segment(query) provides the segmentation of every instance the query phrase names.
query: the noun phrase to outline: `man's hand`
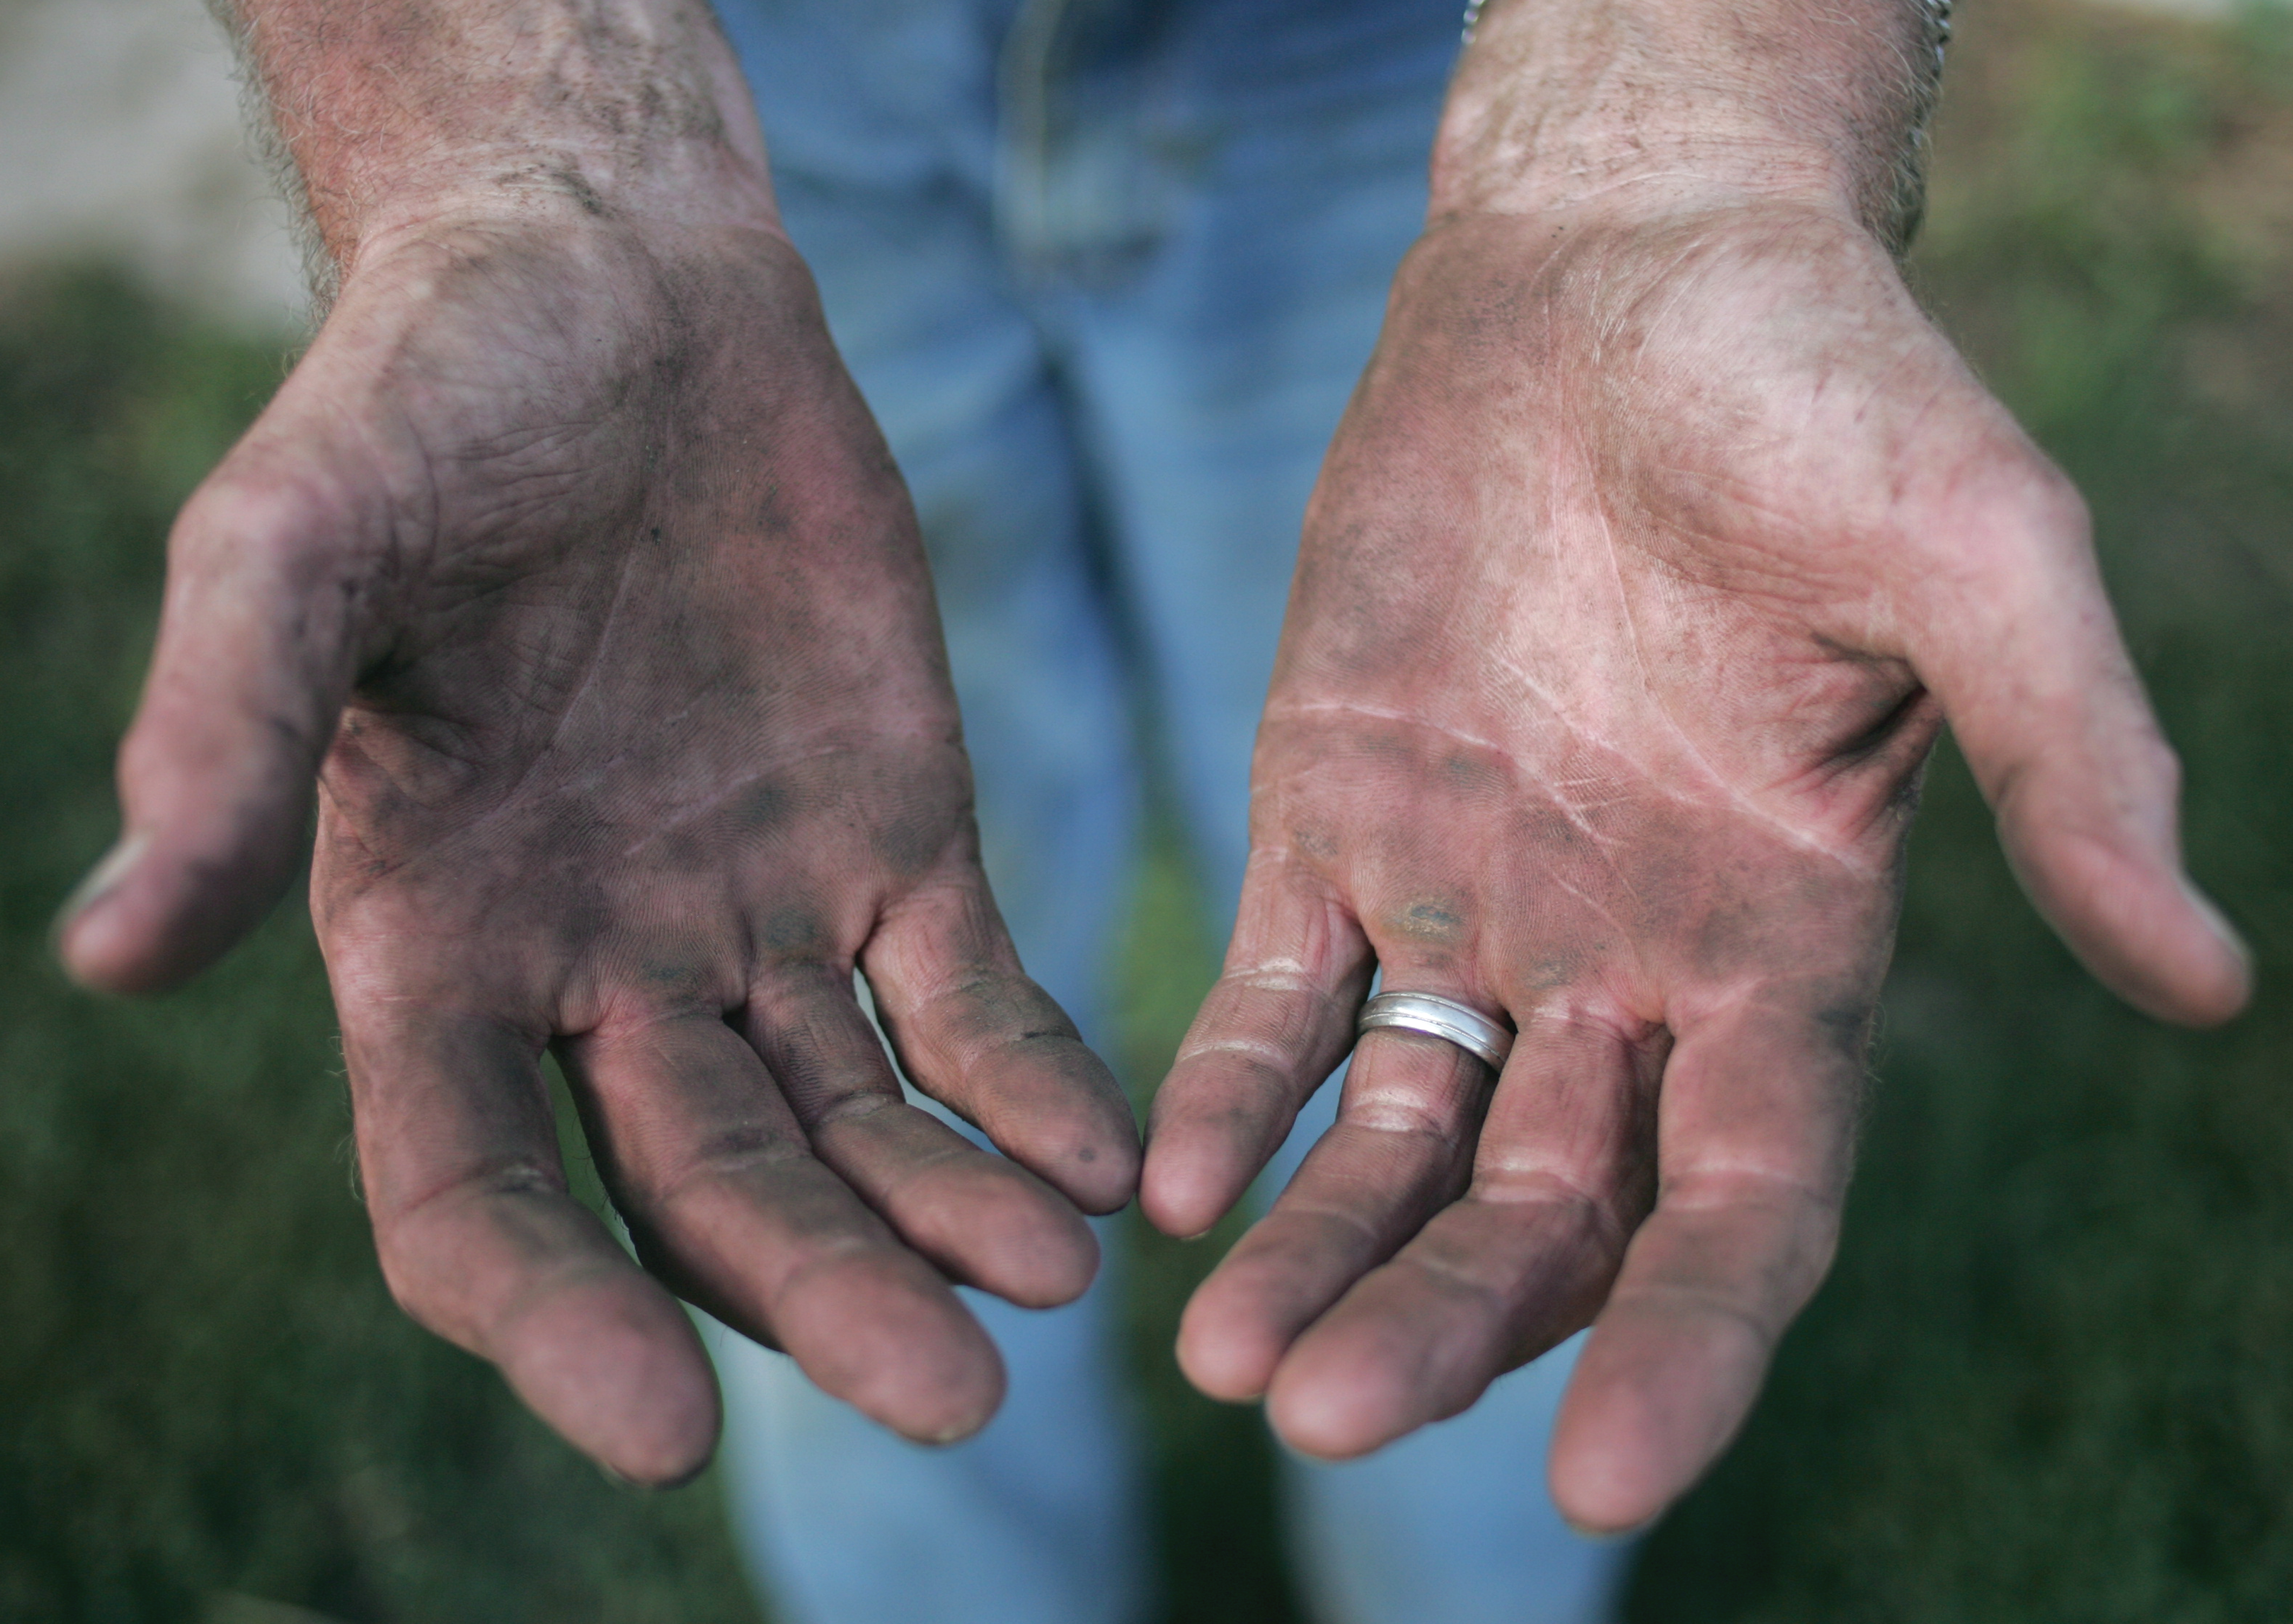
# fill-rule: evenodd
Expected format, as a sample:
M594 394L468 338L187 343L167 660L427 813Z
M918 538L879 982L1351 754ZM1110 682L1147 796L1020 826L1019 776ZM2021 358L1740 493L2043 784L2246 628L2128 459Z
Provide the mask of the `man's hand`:
M1883 240L1887 185L1848 171L1817 187L1836 152L1787 162L1783 136L1666 147L1644 37L1591 52L1588 121L1637 108L1630 140L1565 125L1495 117L1469 58L1438 176L1435 221L1399 275L1385 333L1317 487L1255 766L1252 865L1228 961L1156 1103L1143 1200L1163 1229L1198 1233L1236 1200L1347 1047L1368 982L1463 1000L1519 1029L1501 1079L1443 1040L1380 1030L1359 1045L1334 1129L1189 1305L1179 1356L1208 1393L1267 1399L1275 1426L1309 1453L1352 1456L1470 1405L1494 1378L1593 1322L1560 1426L1551 1471L1561 1509L1588 1528L1626 1529L1654 1515L1709 1463L1746 1415L1780 1333L1821 1279L1834 1249L1874 1008L1888 957L1921 764L1947 717L1997 811L2003 841L2034 898L2095 973L2147 1011L2201 1024L2228 1018L2247 991L2240 949L2180 875L2174 769L2111 621L2077 497L1915 308ZM1494 18L1512 71L1585 44L1541 6ZM1507 191L1486 174L1522 152L1576 157ZM1697 62L1694 85L1729 84L1729 66Z
M84 980L131 991L179 982L230 945L292 873L321 760L314 911L343 1024L365 1191L390 1287L425 1324L499 1364L523 1397L580 1447L628 1478L673 1482L708 1458L717 1402L704 1353L670 1289L794 1356L820 1385L912 1437L944 1441L976 1428L1001 1397L999 1356L948 1284L966 1281L1029 1305L1069 1300L1089 1283L1097 1249L1082 1216L1129 1198L1138 1150L1122 1096L1053 1003L1023 974L980 872L966 759L912 511L880 439L831 347L809 278L778 230L748 113L703 12L691 4L364 7L281 0L249 8L253 42L344 279L325 329L266 414L188 505L172 537L166 612L146 699L123 750L124 852L65 928L63 952ZM566 1191L539 1062L550 1047L564 1064L603 1173L650 1274ZM1011 1151L1004 1161L908 1105L853 989L858 966L909 1076Z

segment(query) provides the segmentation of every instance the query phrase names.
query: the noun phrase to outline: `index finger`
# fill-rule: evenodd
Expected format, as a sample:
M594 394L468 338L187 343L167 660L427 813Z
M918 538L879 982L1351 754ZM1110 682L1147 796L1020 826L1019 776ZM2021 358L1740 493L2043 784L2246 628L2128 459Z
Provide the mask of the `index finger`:
M1117 1211L1135 1194L1142 1151L1132 1111L1119 1085L1049 995L1025 975L979 870L974 866L952 879L921 886L887 908L860 957L879 1017L903 1069L916 1086L983 1130L1000 1150L1090 1213Z

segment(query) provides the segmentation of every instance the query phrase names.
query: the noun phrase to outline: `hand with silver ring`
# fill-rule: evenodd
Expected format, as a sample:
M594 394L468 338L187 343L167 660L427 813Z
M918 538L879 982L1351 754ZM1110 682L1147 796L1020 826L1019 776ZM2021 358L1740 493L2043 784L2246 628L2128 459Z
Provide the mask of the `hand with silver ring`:
M1697 184L1685 167L1587 198L1479 207L1445 151L1444 193L1396 283L1384 333L1316 488L1253 769L1251 861L1227 962L1155 1102L1140 1200L1160 1228L1199 1234L1238 1200L1347 1051L1371 980L1511 1021L1518 1034L1498 1076L1464 1046L1373 1029L1353 1054L1334 1127L1189 1304L1179 1342L1184 1369L1214 1397L1258 1399L1287 1443L1329 1458L1358 1455L1471 1405L1496 1377L1592 1325L1557 1426L1549 1472L1559 1507L1580 1525L1616 1531L1650 1519L1712 1462L1750 1410L1778 1338L1824 1276L1837 1240L1874 1014L1890 950L1922 764L1948 715L2035 901L2100 977L2145 1010L2192 1023L2226 1020L2247 996L2238 947L2179 869L2173 764L2111 618L2075 495L1922 316L1876 230L1841 194ZM1493 4L1457 84L1470 102L1485 45L1521 72L1553 7ZM1508 145L1552 149L1560 124Z

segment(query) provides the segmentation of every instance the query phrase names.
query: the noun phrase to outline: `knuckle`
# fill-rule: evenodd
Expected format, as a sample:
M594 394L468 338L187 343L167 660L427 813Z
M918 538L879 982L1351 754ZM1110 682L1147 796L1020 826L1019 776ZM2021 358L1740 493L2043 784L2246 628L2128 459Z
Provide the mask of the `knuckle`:
M2085 497L2069 477L2051 463L2042 462L2031 473L2030 487L2023 497L2025 522L2044 533L2069 537L2083 544L2091 534L2092 516Z
M235 553L279 554L301 550L344 531L344 505L317 480L305 475L258 471L228 463L197 490L180 513L174 533L177 548L194 551L227 547Z
M1604 1246L1620 1254L1632 1227L1616 1190L1608 1188L1551 1156L1483 1155L1475 1167L1472 1199L1497 1206L1555 1208L1577 1216L1597 1232Z
M463 1264L501 1249L506 1208L563 1197L563 1177L538 1161L515 1159L458 1171L433 1182L384 1194L369 1186L377 1260L393 1297L407 1313L433 1329L467 1293ZM524 1232L526 1226L511 1222L510 1232Z
M1941 521L1924 528L1919 548L1923 556L1969 588L1989 594L2032 563L2053 565L2084 552L2090 544L2091 519L2085 497L2065 473L2028 445L2014 445L1979 457L1930 519Z
M767 1125L737 1125L717 1129L674 1159L650 1166L640 1164L625 1167L621 1179L628 1203L639 1212L659 1216L689 1207L698 1201L816 1161L810 1150Z
M1241 1087L1268 1095L1285 1096L1292 1087L1292 1055L1276 1043L1243 1034L1223 1034L1217 1037L1186 1042L1178 1054L1173 1068L1215 1068L1214 1080L1220 1088Z
M2168 803L2178 799L2184 779L2183 766L2177 753L2153 725L2143 729L2135 746L2136 769L2152 793Z
M1455 1150L1462 1143L1467 1124L1454 1102L1426 1098L1413 1087L1390 1084L1357 1091L1347 1103L1346 1119L1351 1124L1394 1140L1418 1140L1441 1150Z
M419 1323L439 1334L455 1338L458 1325L467 1317L456 1299L465 1293L457 1289L453 1274L434 1265L437 1249L431 1226L418 1216L386 1221L377 1214L374 1229L377 1261L387 1291L400 1309Z
M1716 1335L1738 1342L1748 1354L1762 1361L1772 1355L1786 1321L1774 1309L1733 1284L1716 1282L1665 1282L1621 1283L1610 1299L1613 1307L1635 1311L1673 1323L1686 1321L1700 1324L1706 1337Z
M179 514L169 537L166 612L171 624L210 626L224 622L217 609L226 600L233 606L227 622L254 626L257 646L339 650L375 620L392 588L384 555L361 542L349 503L314 477L258 477L227 468L196 492Z
M1759 1210L1778 1212L1795 1220L1835 1221L1841 1192L1796 1171L1745 1160L1673 1171L1666 1179L1664 1198L1667 1209L1719 1216Z

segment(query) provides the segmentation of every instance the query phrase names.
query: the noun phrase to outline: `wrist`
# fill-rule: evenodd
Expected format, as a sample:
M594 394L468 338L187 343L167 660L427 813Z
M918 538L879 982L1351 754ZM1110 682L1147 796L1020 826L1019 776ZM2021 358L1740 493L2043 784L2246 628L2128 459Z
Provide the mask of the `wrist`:
M525 219L546 223L778 229L760 134L739 72L702 0L381 0L347 8L328 0L230 0L241 47L266 99L280 147L294 166L315 236L335 266L345 267L375 242L435 221Z
M569 243L625 239L654 254L674 256L679 245L732 234L762 234L786 241L767 182L733 171L701 152L637 178L612 174L610 158L557 145L531 144L465 154L380 177L353 196L322 204L313 189L312 213L328 260L345 276L358 263L385 256L401 242L469 231L542 233Z
M1922 126L1935 88L1945 5L1927 0L1487 0L1460 63L1435 146L1431 214L1619 213L1644 216L1758 199L1842 213L1895 241L1916 209Z

